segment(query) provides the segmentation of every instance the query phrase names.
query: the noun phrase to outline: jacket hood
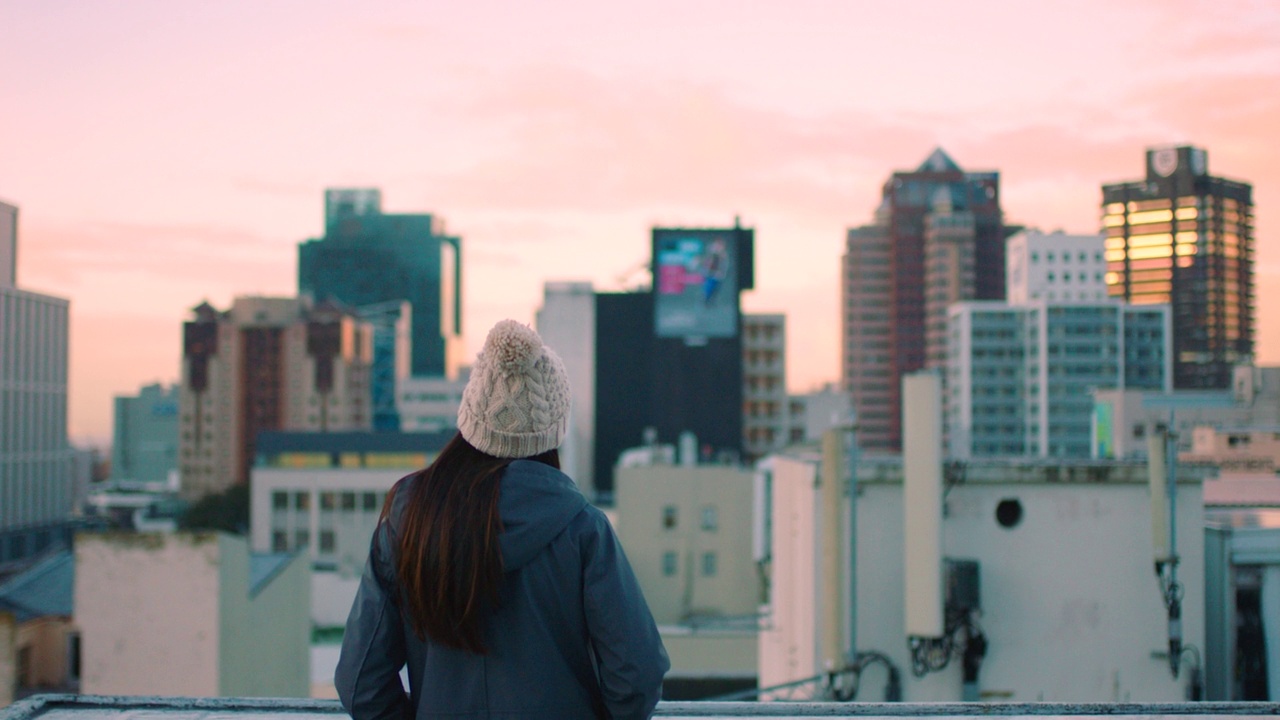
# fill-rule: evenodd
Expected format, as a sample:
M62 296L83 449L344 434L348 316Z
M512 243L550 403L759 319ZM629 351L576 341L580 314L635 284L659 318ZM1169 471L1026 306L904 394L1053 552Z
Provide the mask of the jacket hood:
M505 572L522 568L567 527L571 520L587 506L587 500L568 476L556 469L536 461L518 460L510 463L501 480L499 504L499 512L504 527L499 539Z

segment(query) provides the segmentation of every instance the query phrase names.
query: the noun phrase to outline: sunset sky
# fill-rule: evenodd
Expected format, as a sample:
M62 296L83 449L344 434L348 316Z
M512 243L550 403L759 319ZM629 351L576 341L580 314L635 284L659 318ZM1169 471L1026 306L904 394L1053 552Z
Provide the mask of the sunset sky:
M546 280L585 279L611 290L646 259L650 226L743 224L757 228L756 290L743 296L746 310L788 313L789 385L798 392L838 377L838 264L846 228L867 222L890 172L914 167L940 145L966 170L1000 170L1007 221L1072 232L1097 232L1101 183L1140 178L1146 146L1190 142L1209 150L1209 171L1255 185L1260 361L1280 360L1280 2L1168 1L688 2L327 2L312 0L92 2L17 0L0 7L0 199L20 206L18 285L72 299L70 427L75 440L106 443L111 435L111 396L179 377L181 323L202 299L223 308L238 294L295 294L298 241L322 234L323 189L335 186L379 186L387 212L435 212L464 240L464 325L473 353L494 321L507 316L531 323Z

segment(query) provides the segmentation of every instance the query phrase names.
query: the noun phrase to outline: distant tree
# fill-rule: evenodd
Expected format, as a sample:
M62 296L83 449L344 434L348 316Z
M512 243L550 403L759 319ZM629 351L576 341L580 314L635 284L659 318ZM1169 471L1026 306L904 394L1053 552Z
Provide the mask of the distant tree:
M214 530L243 535L248 533L249 519L249 490L247 485L236 485L221 493L208 495L193 503L179 521L179 528L185 530Z

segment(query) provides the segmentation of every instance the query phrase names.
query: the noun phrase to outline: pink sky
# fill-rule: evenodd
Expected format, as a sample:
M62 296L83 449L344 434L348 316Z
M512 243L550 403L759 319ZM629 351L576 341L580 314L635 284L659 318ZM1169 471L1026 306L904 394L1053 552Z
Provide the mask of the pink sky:
M237 294L292 294L296 289L296 242L321 234L324 187L380 186L388 212L436 212L464 242L466 331L473 352L493 321L510 316L531 323L546 280L588 279L607 289L645 260L651 225L724 225L738 215L757 231L757 289L743 296L747 310L788 313L789 385L799 391L838 377L838 264L845 228L867 222L890 172L915 167L939 144L967 169L1001 171L1008 221L1073 232L1096 232L1101 183L1141 177L1145 146L1189 142L1208 148L1210 172L1254 183L1260 361L1280 363L1280 251L1273 238L1280 198L1280 5L1265 1L1007 2L551 2L157 2L13 2L0 12L0 197L20 207L19 285L72 298L70 430L76 439L106 442L111 432L111 396L179 377L180 324L203 298L223 307Z

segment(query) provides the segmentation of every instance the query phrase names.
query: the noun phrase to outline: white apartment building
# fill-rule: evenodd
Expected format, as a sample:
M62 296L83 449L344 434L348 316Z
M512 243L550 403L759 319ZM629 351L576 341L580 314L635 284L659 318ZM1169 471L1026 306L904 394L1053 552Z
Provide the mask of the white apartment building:
M16 276L18 208L0 202L0 565L35 553L67 537L66 521L73 507L73 453L67 434L69 300L19 288Z
M309 433L291 432L263 433L259 438L258 461L251 473L250 540L253 551L261 553L297 553L308 559L313 568L311 620L318 627L340 627L345 623L388 491L403 477L427 466L455 433L453 429L435 433Z
M1107 265L1105 258L1105 237L1101 235L1072 235L1057 231L1047 234L1034 229L1019 232L1008 239L1006 246L1006 300L1011 304L1024 304L1031 301L1044 300L1052 303L1099 302L1108 300Z
M569 424L565 440L560 449L561 467L583 489L594 489L595 386L596 338L596 307L595 290L590 282L561 281L544 283L543 305L536 312L535 328L545 343L562 358L570 384L571 400Z
M1091 457L1093 440L1094 390L1121 388L1167 391L1172 383L1171 323L1168 305L1129 306L1111 301L1066 303L1044 300L1032 300L1020 305L992 301L956 303L949 310L950 334L946 380L946 428L949 456L959 459L981 456Z

